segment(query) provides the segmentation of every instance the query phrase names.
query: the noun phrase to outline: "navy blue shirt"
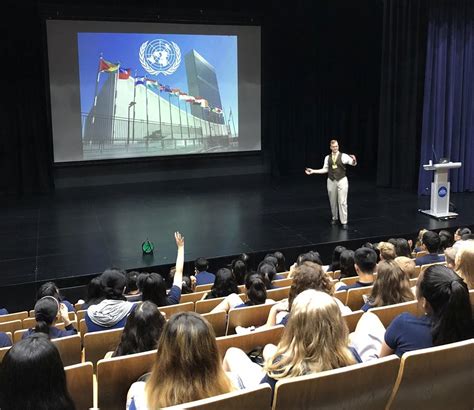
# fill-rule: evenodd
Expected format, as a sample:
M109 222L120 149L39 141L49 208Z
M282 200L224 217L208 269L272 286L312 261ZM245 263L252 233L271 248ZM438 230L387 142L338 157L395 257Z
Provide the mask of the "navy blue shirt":
M200 285L213 284L215 280L215 275L209 272L205 271L201 272L199 272L196 276L196 285Z
M181 296L181 288L175 285L174 284L171 288L167 297L167 305L170 305L179 304Z
M109 327L99 325L93 322L90 318L87 311L85 317L85 322L89 333L90 332L109 330L123 328L125 325L129 315L137 306L137 304L133 304L133 305L127 315L122 319L114 325Z
M0 311L0 315L4 315L8 314L8 313L7 309L3 308L1 308Z
M275 390L275 386L278 380L272 378L266 374L265 375L261 381L260 384L264 383L268 383L271 387L273 392ZM362 363L362 359L354 348L349 346L350 347L348 347L354 358L357 364L358 363Z
M53 326L50 327L49 332L49 338L52 339L63 338L61 337L71 336L77 334L77 331L71 323L70 325L66 326L64 331ZM29 328L28 331L23 334L22 339L24 339L29 336L36 333L34 329L35 328Z
M436 253L432 253L425 255L418 258L415 261L416 266L419 266L433 263L444 262L445 260L445 256L443 255L439 255Z
M358 281L354 283L356 284L350 285L345 285L338 288L337 291L343 290L347 290L355 288L366 287L371 286L375 283L373 282L362 282Z
M12 346L12 342L10 338L6 333L2 332L0 332L0 348L2 348Z
M433 345L431 329L432 323L430 317L426 315L419 317L413 315L409 313L405 312L396 317L388 327L385 334L385 342L394 352L397 356L401 357L406 352L419 349L432 347Z

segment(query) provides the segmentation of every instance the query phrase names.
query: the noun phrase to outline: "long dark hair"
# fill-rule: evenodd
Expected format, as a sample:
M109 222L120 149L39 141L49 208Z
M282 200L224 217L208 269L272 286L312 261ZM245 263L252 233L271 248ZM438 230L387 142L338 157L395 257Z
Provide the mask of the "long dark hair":
M145 301L149 300L158 306L165 306L169 305L166 293L166 281L160 274L152 272L146 277L141 284L142 296L142 300Z
M49 335L50 328L57 316L59 308L59 303L55 297L51 296L44 296L36 302L35 307L34 306L36 324L34 330L37 333L43 333Z
M100 303L105 297L101 284L101 280L100 276L91 279L87 287L87 295L84 303L88 306L94 305Z
M126 279L124 273L117 269L106 269L100 277L102 291L105 299L118 300L127 300L123 294L126 284Z
M245 303L247 306L260 305L265 303L267 297L267 293L265 283L261 275L253 273L255 274L250 274L246 276L245 283L246 289L247 291L248 301Z
M227 268L221 268L216 272L215 279L214 283L209 293L206 298L207 299L223 297L230 295L232 293L239 294L238 289L236 281L234 276L231 270Z
M450 343L467 339L474 336L474 328L472 320L472 312L467 285L453 270L441 265L436 265L428 268L424 273L419 286L419 292L429 303L431 309L433 342L434 346Z
M237 259L232 261L231 265L231 269L238 285L240 285L244 284L246 275L247 275L247 266L245 262L240 259Z
M340 270L340 257L343 251L347 249L343 246L339 245L334 248L332 256L332 260L330 266L328 267L328 271L330 271L334 272L338 270Z
M354 251L350 250L345 250L341 253L340 258L340 267L341 273L340 278L353 277L357 276L357 272L355 271L354 262Z
M277 269L277 273L285 272L286 270L285 261L285 257L283 253L279 251L275 251L273 255L277 258L278 262Z
M54 344L43 334L37 334L24 339L15 344L6 354L0 368L0 406L2 410L17 410L24 409L47 410L74 410L75 406L68 392L63 364L58 351Z
M38 300L46 296L51 296L55 298L60 302L62 301L62 297L60 293L59 289L54 282L47 282L42 285L41 285L36 294L36 300Z
M145 301L136 307L128 317L121 339L120 343L114 353L113 357L143 352L155 349L163 328L166 322L155 303L149 301Z

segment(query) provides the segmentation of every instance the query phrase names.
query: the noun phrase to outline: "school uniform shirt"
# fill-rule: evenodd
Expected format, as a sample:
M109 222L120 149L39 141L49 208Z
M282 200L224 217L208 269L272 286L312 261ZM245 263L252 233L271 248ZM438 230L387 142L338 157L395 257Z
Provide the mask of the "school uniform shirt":
M67 308L68 312L74 312L75 310L74 306L68 301L66 300L62 300L61 303L63 303Z
M199 272L196 276L196 285L200 285L213 284L215 280L215 275L209 272L205 271L201 272Z
M2 332L0 332L0 348L8 347L12 346L12 342L10 338L6 333Z
M0 311L0 316L3 315L9 314L8 313L7 309L3 308L1 308Z
M351 285L346 285L342 286L337 289L339 291L343 290L347 290L356 288L372 286L375 283L373 282L362 282L358 281Z
M269 384L273 392L275 390L275 386L278 381L279 380L274 379L266 374L265 375L261 381L260 384L267 383ZM358 363L362 363L362 359L354 348L350 346L348 346L348 348L352 354L357 364ZM311 373L307 373L305 375L309 374Z
M49 329L49 338L52 339L63 338L61 337L71 336L77 334L77 331L71 323L70 325L66 326L64 330L56 328L57 327L51 326ZM34 329L35 328L29 328L28 331L23 334L22 339L24 339L36 333Z
M444 255L440 255L436 253L432 253L416 258L415 262L416 266L419 266L434 263L443 262L445 261L445 257Z
M431 331L432 323L430 316L426 315L419 317L413 315L409 313L405 312L396 317L388 327L385 333L384 339L387 346L391 348L397 356L401 357L406 352L424 348L428 348L433 346L432 335Z
M173 285L170 290L167 297L167 306L172 305L179 304L181 296L182 290L181 288L175 285Z

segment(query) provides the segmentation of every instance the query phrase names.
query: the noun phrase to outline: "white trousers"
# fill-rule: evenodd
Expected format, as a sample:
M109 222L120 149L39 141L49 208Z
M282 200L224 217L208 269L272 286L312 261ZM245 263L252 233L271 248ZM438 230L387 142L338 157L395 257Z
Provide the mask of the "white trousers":
M348 219L347 204L348 187L349 187L347 176L338 181L327 179L327 187L330 204L331 207L332 217L335 220L340 219L341 224L347 224Z

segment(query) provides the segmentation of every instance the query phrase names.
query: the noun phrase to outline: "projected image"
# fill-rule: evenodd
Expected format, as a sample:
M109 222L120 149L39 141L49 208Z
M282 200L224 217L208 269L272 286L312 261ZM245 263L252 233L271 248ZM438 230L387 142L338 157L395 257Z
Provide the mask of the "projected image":
M78 35L78 47L83 160L89 160L216 152L239 151L239 142L237 40L237 36L226 35L128 34L122 33L80 33Z

